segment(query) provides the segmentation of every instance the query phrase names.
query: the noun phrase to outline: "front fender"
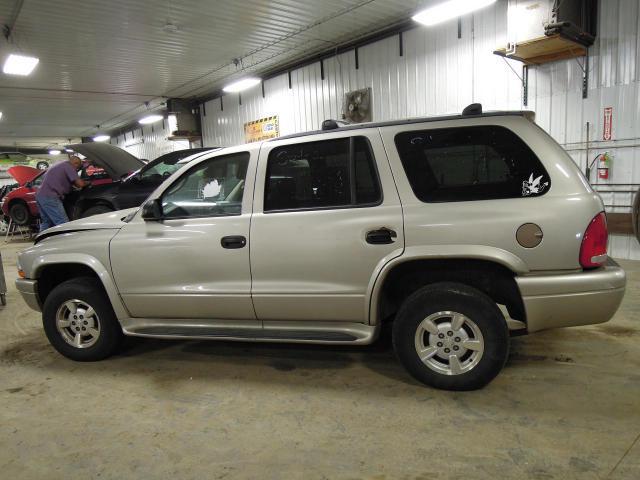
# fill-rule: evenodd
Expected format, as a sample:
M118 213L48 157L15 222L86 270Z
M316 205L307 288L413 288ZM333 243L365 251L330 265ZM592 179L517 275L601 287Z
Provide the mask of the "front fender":
M101 282L108 296L117 318L121 320L130 316L124 305L117 290L116 286L111 276L111 272L96 258L87 254L78 254L62 253L60 254L48 254L39 256L34 259L33 266L32 278L39 278L42 272L46 267L54 265L71 264L81 264L93 270Z

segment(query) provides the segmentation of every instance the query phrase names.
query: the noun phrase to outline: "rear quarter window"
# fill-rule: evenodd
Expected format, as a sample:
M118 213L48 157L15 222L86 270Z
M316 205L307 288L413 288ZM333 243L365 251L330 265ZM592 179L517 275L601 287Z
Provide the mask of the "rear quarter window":
M513 132L503 127L495 126L478 126L403 132L396 135L395 142L402 164L415 195L423 202L449 202L531 197L543 195L550 189L551 182L548 174L532 150Z

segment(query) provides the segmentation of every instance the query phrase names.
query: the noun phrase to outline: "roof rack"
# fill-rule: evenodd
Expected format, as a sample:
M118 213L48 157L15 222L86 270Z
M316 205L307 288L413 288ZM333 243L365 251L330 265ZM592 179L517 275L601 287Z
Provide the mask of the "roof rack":
M478 103L467 105L461 114L453 114L430 117L409 118L378 122L358 123L351 124L331 119L323 121L321 130L296 133L280 137L272 138L265 142L272 142L287 139L312 135L325 134L337 129L344 130L353 130L382 127L386 126L444 121L459 119L466 119L472 117L520 116L532 120L532 112L526 111L483 111L482 105Z
M464 108L462 112L462 116L482 115L483 111L482 104L478 103L473 103Z
M338 129L342 126L344 126L349 125L345 122L344 122L332 119L327 119L322 122L321 129L322 131Z

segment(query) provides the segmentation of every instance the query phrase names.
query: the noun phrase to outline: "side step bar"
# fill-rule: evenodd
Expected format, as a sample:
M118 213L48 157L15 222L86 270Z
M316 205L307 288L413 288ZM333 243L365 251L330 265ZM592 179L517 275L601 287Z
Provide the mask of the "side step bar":
M268 321L264 322L231 320L227 321L215 321L175 319L152 319L130 318L121 322L125 335L154 338L177 339L224 340L237 341L299 343L332 344L370 344L378 337L379 327L354 323L331 322L293 321Z

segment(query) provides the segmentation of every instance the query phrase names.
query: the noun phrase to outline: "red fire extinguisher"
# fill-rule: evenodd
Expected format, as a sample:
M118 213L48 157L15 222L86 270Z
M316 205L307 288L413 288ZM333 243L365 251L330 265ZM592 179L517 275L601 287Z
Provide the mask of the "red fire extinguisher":
M605 152L599 156L597 169L598 173L598 178L601 179L606 180L610 178L611 161L612 159L609 153Z

